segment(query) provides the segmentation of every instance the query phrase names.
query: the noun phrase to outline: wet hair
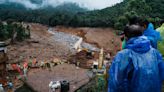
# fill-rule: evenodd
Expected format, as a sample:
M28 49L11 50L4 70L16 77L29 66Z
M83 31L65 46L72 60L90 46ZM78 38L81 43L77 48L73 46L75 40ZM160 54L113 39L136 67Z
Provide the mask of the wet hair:
M129 25L139 24L141 20L141 19L142 18L135 16L129 19Z
M129 19L129 25L139 25L143 27L146 27L147 28L149 24L149 21L145 18L137 17L135 16Z
M138 25L128 25L130 26L126 26L124 29L125 36L129 39L133 37L142 36L144 28Z
M124 36L120 38L122 42L123 41L124 41Z

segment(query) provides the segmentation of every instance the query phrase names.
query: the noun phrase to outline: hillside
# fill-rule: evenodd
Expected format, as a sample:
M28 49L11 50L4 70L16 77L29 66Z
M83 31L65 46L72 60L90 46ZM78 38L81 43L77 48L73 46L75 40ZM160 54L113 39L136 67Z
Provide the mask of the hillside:
M27 91L24 87L23 83L27 85L35 91L28 91L30 92L45 92L52 91L58 92L63 89L62 82L64 83L68 81L69 92L105 92L107 84L107 75L106 71L108 71L112 63L112 61L122 48L121 36L117 35L117 32L121 32L121 31L127 24L130 18L134 17L142 17L143 19L147 19L155 24L155 26L159 26L159 22L164 18L164 0L123 0L123 2L117 4L107 8L99 10L90 10L80 6L86 6L81 4L60 2L62 0L52 0L51 4L47 4L50 0L0 0L0 41L1 49L0 58L5 58L4 62L0 64L0 84L1 85L0 90L3 86L6 92L13 92L9 90L14 90L15 92L23 92ZM57 88L52 87L57 83L62 84ZM163 52L163 41L159 45ZM133 27L129 29L133 29L136 31L139 27ZM145 43L144 39L140 39ZM9 88L13 85L13 89ZM120 58L119 54L117 58ZM117 65L117 59L116 61L116 67ZM20 89L20 91L14 89Z
M1 4L0 5L0 20L4 21L9 20L17 21L21 22L22 21L31 22L40 23L53 26L56 25L67 25L68 23L69 22L62 23L65 21L69 19L72 19L73 15L77 13L78 12L83 12L88 10L86 8L82 8L76 4L74 3L64 3L59 5L55 7L50 6L42 7L37 9L33 9L27 8L21 4L15 3L3 3Z
M86 27L84 26L95 27L113 27L117 29L121 29L128 23L128 19L134 16L140 16L149 20L157 24L156 26L158 26L158 22L164 18L164 1L162 0L124 0L124 1L113 6L101 10L97 10L87 11L87 9L79 7L79 5L75 3L64 3L56 7L48 6L37 9L29 9L24 7L20 4L13 3L1 4L0 7L0 20L3 20L14 19L14 21L22 21L39 23L48 25L53 26L59 25L72 26L76 27L81 26ZM32 0L30 1L36 4L42 4L41 0L36 2L36 0ZM13 7L8 7L11 6Z
M101 10L96 10L88 12L83 13L79 13L76 15L81 17L77 19L79 19L80 23L85 23L85 26L108 26L115 27L117 29L121 29L128 23L128 19L134 16L139 16L145 18L146 18L152 22L155 22L157 25L160 20L164 19L164 1L162 0L124 0L124 1L111 7L106 8ZM82 20L80 20L80 19L84 19ZM82 24L78 24L80 25Z

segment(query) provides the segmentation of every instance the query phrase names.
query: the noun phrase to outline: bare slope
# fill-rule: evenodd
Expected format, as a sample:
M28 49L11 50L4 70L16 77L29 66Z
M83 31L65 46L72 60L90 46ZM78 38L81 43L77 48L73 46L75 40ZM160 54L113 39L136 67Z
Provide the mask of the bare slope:
M73 53L70 49L64 42L60 42L53 38L53 35L48 32L48 27L43 25L37 24L30 24L31 26L31 39L27 40L23 42L8 46L8 50L9 62L19 62L25 59L35 58L39 61L49 61L53 60L54 57L65 58L66 58ZM119 50L120 46L119 44L120 42L119 37L117 37L114 33L112 29L108 28L75 28L59 27L55 27L54 30L68 34L76 35L77 36L82 37L86 40L84 41L87 42L91 44L93 44L100 48L102 47L106 50L107 50L114 53L113 54L115 54L115 52Z

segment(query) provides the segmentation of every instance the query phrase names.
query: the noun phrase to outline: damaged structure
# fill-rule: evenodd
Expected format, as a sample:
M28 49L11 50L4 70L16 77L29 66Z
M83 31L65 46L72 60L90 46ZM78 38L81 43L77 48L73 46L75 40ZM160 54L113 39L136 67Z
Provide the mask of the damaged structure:
M7 51L6 45L7 46L5 43L6 42L0 42L0 77L1 75L0 79L0 83L5 83L6 69L6 61L8 60Z

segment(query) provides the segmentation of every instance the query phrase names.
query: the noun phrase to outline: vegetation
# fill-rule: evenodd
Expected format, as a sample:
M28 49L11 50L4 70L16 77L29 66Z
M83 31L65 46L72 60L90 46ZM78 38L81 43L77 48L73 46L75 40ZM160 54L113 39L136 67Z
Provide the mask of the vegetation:
M17 4L10 3L6 4L1 4L0 7L0 20L4 20L13 19L16 21L20 21L33 22L40 23L52 26L61 25L78 27L79 26L101 27L113 27L120 30L128 23L128 19L134 16L139 16L145 18L146 18L152 22L155 22L156 26L158 26L158 22L162 19L164 18L164 1L162 0L124 0L124 1L111 7L110 7L100 10L87 11L87 9L81 8L76 4L74 3L65 3L61 5L54 8L55 7L47 7L33 10L25 8L24 6ZM35 3L39 4L39 1ZM9 6L13 5L12 6L12 7Z
M16 41L14 40L19 41L23 41L25 39L30 38L30 31L28 25L26 28L22 26L24 25L10 22L7 23L3 22L5 23L0 22L0 40L3 41L4 40L11 39L12 42Z
M85 85L76 90L75 92L107 92L106 87L106 80L104 79L104 75L99 75L101 76L96 76L91 79L90 82L89 82Z
M52 26L61 25L69 25L69 23L74 16L77 12L83 12L87 10L88 9L80 8L77 4L73 3L65 3L61 5L54 8L55 7L46 6L48 7L36 9L34 10L25 8L25 7L19 4L13 3L7 3L5 4L1 4L0 7L0 20L2 20L3 21L12 19L12 20L20 22L24 21L28 22L32 22L44 24ZM13 7L10 7L11 6Z
M149 21L154 23L155 21L156 26L158 26L158 22L162 19L164 18L163 13L164 13L163 4L164 6L164 1L162 0L124 0L124 1L111 7L104 9L95 11L87 12L86 12L83 14L77 16L83 17L78 19L83 19L84 22L79 22L82 23L87 23L84 25L89 26L108 26L113 27L117 29L122 30L124 26L128 23L129 18L136 16L141 17L145 19L148 19ZM160 13L159 11L160 9Z

